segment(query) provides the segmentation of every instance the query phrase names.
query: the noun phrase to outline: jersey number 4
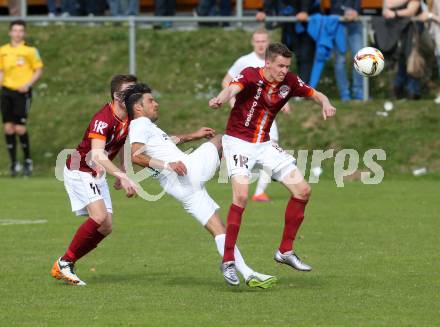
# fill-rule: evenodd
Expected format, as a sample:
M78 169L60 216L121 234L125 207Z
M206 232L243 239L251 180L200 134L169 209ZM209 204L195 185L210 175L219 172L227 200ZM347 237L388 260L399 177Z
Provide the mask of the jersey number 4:
M101 195L101 193L97 185L93 183L89 183L90 187L95 195L97 194Z
M237 166L244 167L248 168L248 164L247 166L248 161L248 157L241 155L232 155L235 163L236 168Z

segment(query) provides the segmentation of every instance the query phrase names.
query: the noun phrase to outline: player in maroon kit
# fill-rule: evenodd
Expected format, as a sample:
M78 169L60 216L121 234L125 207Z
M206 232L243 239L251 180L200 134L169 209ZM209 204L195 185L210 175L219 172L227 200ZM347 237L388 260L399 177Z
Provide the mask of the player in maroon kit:
M137 82L137 77L130 75L117 75L112 78L110 87L112 102L108 103L94 115L83 137L74 154L68 157L64 171L64 183L71 202L72 210L78 215L87 215L88 219L79 227L64 255L55 261L51 273L54 278L62 280L73 285L86 285L74 272L74 263L95 248L107 236L112 232L112 205L108 186L104 174L109 173L117 178L114 187L118 189L123 188L127 196L131 197L136 194L136 185L128 178L122 165L119 169L112 161L120 151L122 164L123 154L121 150L128 134L129 118L121 97L124 90Z
M285 264L301 271L310 271L311 267L302 262L293 251L293 242L304 217L304 211L311 192L311 188L295 165L295 159L277 145L270 142L269 131L275 116L291 97L307 97L321 105L323 118L331 117L337 112L324 94L315 90L306 84L297 76L289 71L292 53L285 45L279 43L269 44L266 51L264 68L246 68L216 97L209 101L209 106L215 109L228 102L232 97L236 96L236 101L230 115L223 141L224 156L227 162L228 174L231 178L233 193L233 200L228 214L224 255L221 268L225 279L231 285L239 285L234 259L234 247L238 236L243 212L246 206L248 197L248 186L252 168L257 164L262 165L266 172L270 172L273 179L279 181L290 191L291 195L285 213L285 224L281 242L274 258L277 262Z

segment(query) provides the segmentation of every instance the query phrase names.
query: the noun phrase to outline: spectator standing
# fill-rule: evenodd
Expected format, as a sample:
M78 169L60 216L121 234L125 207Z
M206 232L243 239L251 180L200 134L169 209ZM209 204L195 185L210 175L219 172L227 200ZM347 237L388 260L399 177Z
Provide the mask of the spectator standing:
M408 94L408 98L416 100L420 98L421 85L420 80L411 76L407 72L407 59L412 47L412 39L410 36L413 34L406 29L401 32L400 40L401 46L398 56L397 65L398 65L397 72L393 83L394 91L394 95L397 99L405 97L404 96L405 87ZM421 5L420 0L385 0L382 15L387 20L396 20L409 19L421 13ZM417 22L416 28L420 29L423 27ZM411 26L409 23L407 28Z
M217 9L217 0L199 0L198 5L194 12L199 16L214 16L219 14L221 16L231 16L232 12L231 0L219 0L218 7L219 5L219 9ZM216 24L209 23L204 24L199 24L205 26L213 26ZM228 23L223 23L222 26L228 26Z
M8 0L8 5L9 15L12 16L19 16L20 14L21 9L21 5L20 0Z
M297 63L297 71L298 75L305 83L309 83L314 61L315 46L315 42L307 32L308 22L309 16L319 11L316 0L283 0L281 4L281 15L288 16L295 16L299 23L285 23L281 24L282 28L282 43L286 45L289 49L293 51L295 55ZM266 13L258 12L256 18L259 20L264 20L266 16ZM265 0L265 8L269 8L270 4L267 3L272 0Z
M52 18L56 16L57 12L57 1L55 0L47 0L47 6L48 14L49 18Z
M76 0L77 2L78 15L83 16L81 15L92 16L103 16L104 14L106 2L105 0L92 0L94 1L86 0Z
M122 5L121 0L107 0L107 3L109 7L111 14L111 15L116 17L118 16L122 16L123 14Z
M360 10L360 0L332 0L330 7L330 14L342 16L345 20L344 24L347 46L347 47L351 52L351 57L358 52L362 47L362 24L356 20L358 17ZM350 84L347 75L346 66L346 53L340 51L338 47L334 47L335 59L335 63L334 68L335 72L335 76L340 97L342 101L347 101L352 99L357 100L363 100L363 77L351 68L352 72L352 82L351 95L350 92Z
M77 14L77 0L61 0L61 10L62 16L76 16Z
M114 16L134 16L138 15L139 11L139 1L137 0L107 0L107 3L110 9L111 15Z
M122 0L121 2L122 4L122 8L125 16L134 16L138 15L139 11L139 0Z
M156 0L155 3L155 16L175 16L176 6L176 0ZM168 28L172 26L172 22L165 22L161 25L165 28ZM159 27L161 26L156 26Z
M434 41L434 51L437 63L438 73L438 78L440 78L440 0L427 0L427 10L423 11L419 16L420 20L427 23L428 30ZM437 95L434 101L436 104L440 104L440 92L437 92Z

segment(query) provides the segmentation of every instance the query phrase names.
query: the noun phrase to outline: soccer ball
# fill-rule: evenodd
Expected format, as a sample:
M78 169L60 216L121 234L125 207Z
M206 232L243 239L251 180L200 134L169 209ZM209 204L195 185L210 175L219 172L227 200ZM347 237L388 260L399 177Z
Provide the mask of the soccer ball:
M384 57L382 53L377 49L373 47L365 47L358 51L353 59L353 63L354 67L359 74L366 77L375 76L379 74L383 70L384 66Z

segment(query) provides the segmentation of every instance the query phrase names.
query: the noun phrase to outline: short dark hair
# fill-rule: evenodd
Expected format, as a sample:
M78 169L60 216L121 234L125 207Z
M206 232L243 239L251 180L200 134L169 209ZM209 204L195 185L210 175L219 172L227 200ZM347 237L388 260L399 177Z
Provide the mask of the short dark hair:
M134 113L133 109L136 103L137 104L141 100L144 94L147 94L152 92L151 88L147 85L143 83L138 83L128 87L128 88L123 91L123 99L127 112L129 119L131 120L133 119Z
M26 28L26 22L24 20L18 19L20 20L15 20L11 21L9 26L9 30L11 30L13 26L17 25L22 26L25 28Z
M137 77L133 75L128 74L124 75L122 74L120 75L116 75L112 77L112 79L110 83L111 95L111 99L114 100L114 93L121 92L121 88L124 83L137 83Z
M279 55L280 55L286 58L290 58L292 57L292 53L287 46L281 43L271 43L266 50L265 57L266 61L268 59L272 61Z

